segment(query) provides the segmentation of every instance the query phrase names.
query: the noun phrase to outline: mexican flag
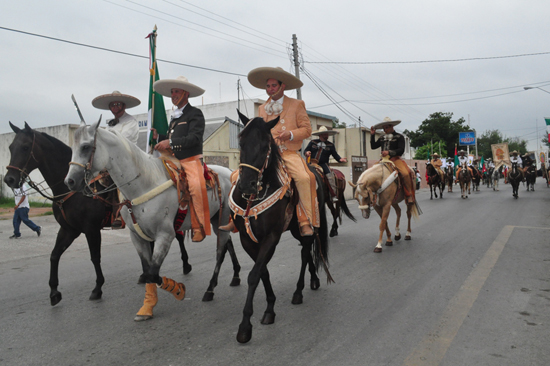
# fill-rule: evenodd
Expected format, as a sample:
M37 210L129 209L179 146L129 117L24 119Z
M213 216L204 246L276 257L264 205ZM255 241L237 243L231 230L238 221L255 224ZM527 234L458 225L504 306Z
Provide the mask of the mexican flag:
M485 173L486 172L486 168L484 164L484 158L483 155L479 164L479 167L478 167L481 172L482 170L482 173Z
M548 139L549 139L548 141L550 142L550 118L545 118L547 132L548 134Z
M457 151L457 147L455 143L454 163L454 173L456 176L456 172L458 168L459 164L458 156Z
M149 67L150 75L149 91L148 114L148 132L147 139L148 143L146 148L146 152L149 153L150 149L157 143L153 141L150 128L155 128L158 134L167 135L168 123L164 103L163 96L157 93L153 89L153 83L159 79L158 67L156 61L156 36L157 38L156 29L156 25L154 29L146 38L149 38L150 52L150 63Z

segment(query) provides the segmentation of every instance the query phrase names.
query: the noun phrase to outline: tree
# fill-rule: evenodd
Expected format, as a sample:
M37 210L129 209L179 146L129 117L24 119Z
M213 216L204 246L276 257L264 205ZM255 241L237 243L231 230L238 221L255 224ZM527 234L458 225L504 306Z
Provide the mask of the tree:
M497 129L493 130L489 130L485 131L482 135L477 138L478 150L478 154L486 159L492 156L492 152L491 145L494 144L502 143L504 139L501 132Z
M452 121L453 113L447 112L437 112L430 115L428 119L424 120L420 126L416 131L411 131L405 130L404 133L408 135L410 139L412 148L413 147L419 148L432 142L441 141L443 146L449 147L453 147L458 144L459 132L467 132L472 130L469 126L465 125L465 120L461 117L456 121Z
M439 153L441 158L445 158L448 156L446 147L444 142L438 141L431 144L432 143L417 148L413 159L418 160L427 160L429 156L431 158L432 153Z
M517 150L520 155L526 154L527 150L527 141L519 138L520 137L515 137L513 138L505 138L504 141L508 143L509 152L511 152L515 150Z

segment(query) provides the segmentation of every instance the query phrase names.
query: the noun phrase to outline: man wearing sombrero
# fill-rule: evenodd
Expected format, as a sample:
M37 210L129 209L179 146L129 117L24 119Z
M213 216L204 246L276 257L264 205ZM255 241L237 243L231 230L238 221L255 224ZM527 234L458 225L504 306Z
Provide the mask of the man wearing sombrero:
M163 96L170 97L175 108L172 112L171 120L168 130L168 135L160 135L153 129L153 138L160 141L154 148L160 151L167 151L171 150L174 156L179 159L187 177L191 201L189 209L193 234L192 242L201 242L207 235L211 235L209 206L204 175L204 168L202 163L203 143L203 138L205 126L205 120L201 110L190 105L188 99L202 95L205 90L191 83L184 76L180 76L175 79L165 79L156 81L153 86L154 90Z
M311 140L304 151L306 157L310 157L316 160L318 165L322 167L323 172L330 184L329 189L333 201L337 201L336 184L336 180L334 174L328 164L331 155L338 162L347 162L347 159L339 156L333 143L328 140L329 135L332 136L339 133L334 130L328 130L325 126L321 126L318 131L311 132L313 136L317 136L320 138L313 140Z
M468 162L468 158L466 155L466 151L462 150L461 149L458 153L459 166L456 172L456 181L458 181L459 174L462 169L462 168L465 164L468 168L468 172L469 170L470 177L473 177L473 171Z
M299 203L304 210L297 210L299 214L298 219L302 236L313 236L313 227L320 227L319 212L316 191L316 181L314 175L308 168L306 163L299 153L303 140L311 136L312 129L310 121L305 108L305 103L301 100L297 100L284 95L284 90L292 90L300 87L304 84L296 77L280 68L268 67L260 67L249 72L248 77L250 84L257 88L266 90L269 97L268 101L259 107L259 116L267 122L279 117L280 119L276 126L272 128L271 133L280 149L281 155L290 174L296 184L300 199ZM306 215L299 215L305 210Z
M431 163L439 174L441 178L441 181L444 181L444 173L441 167L442 167L443 164L438 153L433 153L432 156Z
M371 137L370 142L372 150L382 147L381 156L384 158L388 157L394 164L398 172L400 180L402 183L406 202L411 203L415 202L415 187L414 182L416 178L406 163L401 157L405 150L405 139L403 135L394 131L394 126L400 124L401 120L392 120L387 116L383 121L371 127L370 131ZM375 140L375 134L377 129L383 129L385 135L380 137L378 140Z
M118 91L114 91L110 94L101 95L93 99L92 104L95 108L111 111L114 117L113 119L107 122L107 129L111 131L116 131L133 143L137 144L139 133L139 128L137 120L126 112L126 110L137 106L140 104L140 100L132 96L126 94L122 94Z

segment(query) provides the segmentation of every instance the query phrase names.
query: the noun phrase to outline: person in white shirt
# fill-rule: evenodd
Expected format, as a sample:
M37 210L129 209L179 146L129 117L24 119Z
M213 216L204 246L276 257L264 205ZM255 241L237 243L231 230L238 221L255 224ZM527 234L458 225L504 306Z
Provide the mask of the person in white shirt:
M14 193L15 199L15 208L13 220L14 235L10 236L10 239L18 239L21 237L20 226L21 222L25 223L30 229L37 233L39 237L41 234L41 227L37 225L32 221L28 218L28 214L30 207L26 191L30 188L25 184L19 188L12 189Z
M511 153L510 160L512 163L516 162L518 167L521 168L523 167L523 162L521 158L516 150L515 150Z
M93 99L92 104L96 109L109 110L113 113L114 118L107 122L107 129L110 131L115 131L119 133L131 142L137 144L139 133L139 126L137 120L126 112L126 110L137 106L141 103L140 100L130 95L122 94L118 91L114 91L110 94L101 95Z

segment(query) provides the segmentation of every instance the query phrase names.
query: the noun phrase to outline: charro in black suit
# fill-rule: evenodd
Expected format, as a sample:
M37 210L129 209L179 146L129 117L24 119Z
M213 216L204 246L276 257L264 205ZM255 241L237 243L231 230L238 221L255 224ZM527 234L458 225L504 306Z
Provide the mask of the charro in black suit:
M169 126L168 135L159 135L159 142L168 138L170 141L170 146L176 158L181 160L198 155L202 155L203 151L203 138L205 127L205 121L204 116L201 110L188 104L184 108L181 116L172 120Z

